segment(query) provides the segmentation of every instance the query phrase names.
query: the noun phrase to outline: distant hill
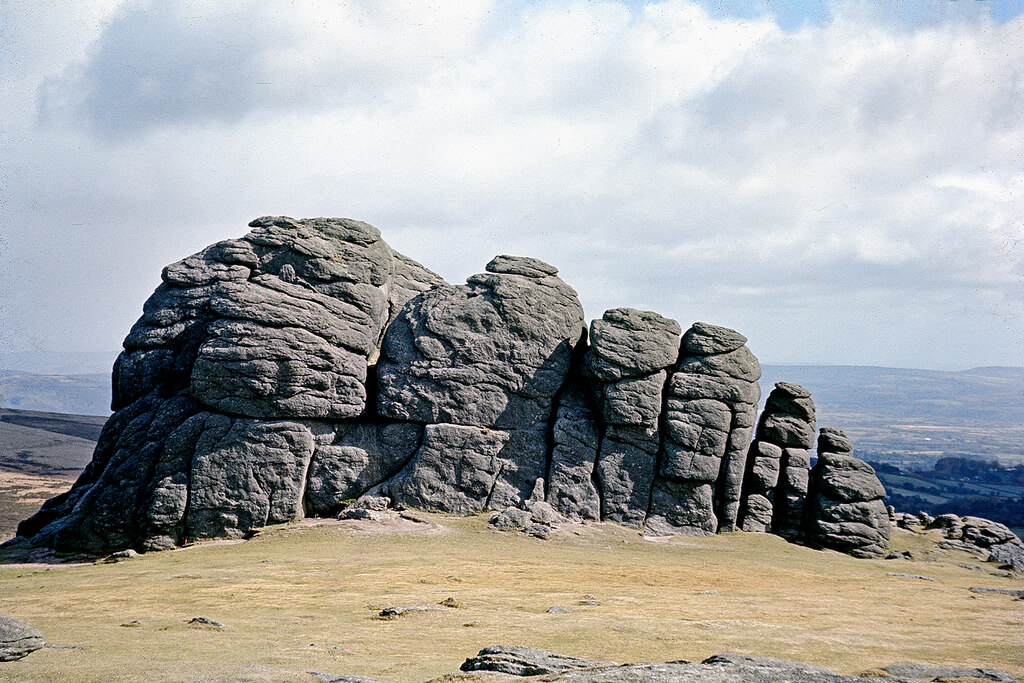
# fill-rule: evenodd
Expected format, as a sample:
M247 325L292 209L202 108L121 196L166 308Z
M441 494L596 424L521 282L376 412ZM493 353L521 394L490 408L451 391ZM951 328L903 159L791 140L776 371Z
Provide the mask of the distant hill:
M87 416L12 410L0 410L0 470L29 475L74 479L90 460L101 429L107 418L99 416Z
M852 438L857 455L866 459L897 463L908 469L928 469L941 457L956 456L996 460L1005 464L1024 462L1024 368L988 367L955 372L858 366L764 365L761 386L766 396L776 381L785 380L801 384L811 391L818 411L818 425L839 427Z
M91 415L110 416L110 371L100 374L46 375L15 371L0 373L0 408Z

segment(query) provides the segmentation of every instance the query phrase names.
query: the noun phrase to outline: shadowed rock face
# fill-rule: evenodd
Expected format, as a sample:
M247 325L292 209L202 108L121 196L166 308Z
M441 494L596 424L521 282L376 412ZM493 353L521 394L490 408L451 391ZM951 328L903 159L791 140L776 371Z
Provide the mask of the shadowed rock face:
M840 551L860 558L884 557L889 546L891 527L884 501L885 491L870 465L852 456L852 447L847 437L840 430L821 428L818 442L818 460L811 473L808 500L807 539L811 544Z
M802 529L803 510L808 486L810 461L808 450L813 444L815 425L815 408L808 391L799 385L779 381L769 396L758 423L754 441L751 445L743 485L744 490L741 528L745 531L771 531L792 540L798 539Z
M550 510L551 519L608 520L658 533L708 534L742 528L799 537L805 530L817 543L869 556L888 542L872 524L880 496L840 433L822 430L825 459L812 483L813 505L804 505L815 410L805 389L780 382L770 397L751 447L761 368L739 332L699 322L684 333L678 323L651 311L612 308L587 329L577 293L557 276L557 268L530 257L498 256L463 285L451 285L413 260L394 252L371 225L347 219L265 217L252 222L247 236L217 243L163 270L163 282L146 303L112 371L112 415L100 436L92 461L69 492L52 499L20 526L18 543L95 553L165 549L199 539L242 537L259 527L313 515L337 515L358 498L377 507L390 504L461 514L510 509Z

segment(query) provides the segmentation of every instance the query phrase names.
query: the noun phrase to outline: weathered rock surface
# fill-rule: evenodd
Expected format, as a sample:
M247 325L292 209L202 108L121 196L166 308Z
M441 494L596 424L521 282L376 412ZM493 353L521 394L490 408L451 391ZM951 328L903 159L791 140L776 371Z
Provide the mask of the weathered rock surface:
M551 461L547 479L547 500L557 510L571 519L580 520L601 520L601 497L595 482L595 469L600 441L599 426L593 410L588 406L582 382L573 382L561 395L553 427Z
M844 434L836 429L822 428L818 443L818 461L811 473L808 503L807 541L811 544L840 551L858 557L885 557L889 546L891 527L884 501L885 490L870 466L852 456L852 446Z
M394 253L373 226L353 220L268 217L251 222L251 232L241 239L222 241L163 270L163 281L144 306L143 315L128 334L112 375L112 407L116 411L105 427L92 460L71 491L52 500L19 528L19 535L58 549L102 553L127 547L161 550L197 538L243 535L253 528L302 516L307 471L314 448L332 446L333 426L311 421L350 419L366 414L368 369L376 359L387 322L410 297L441 284L440 278L412 260ZM350 473L337 475L358 488L367 482L351 471L359 465L347 463ZM388 470L387 463L374 463L363 468Z
M807 493L809 462L808 450L813 444L815 424L815 410L809 392L800 385L779 381L767 399L765 408L761 415L749 454L744 482L744 506L741 511L741 528L745 531L770 531L792 540L797 540L801 534L804 503Z
M36 629L21 621L5 616L0 616L0 662L15 661L23 658L44 646L45 641L41 633Z
M939 679L951 679L964 678L997 681L1005 683L1014 683L1016 679L1011 674L988 668L973 668L933 665L913 663L887 665L879 669L893 676L920 680L931 681Z
M593 379L604 427L598 455L597 470L602 502L601 511L602 518L637 527L643 524L648 510L660 443L659 422L663 404L663 393L667 375L666 369L677 361L681 329L678 323L652 312L628 308L616 308L605 312L602 319L593 321L590 330L590 348L584 360L584 373Z
M497 676L508 679L542 676L539 680L562 683L865 683L878 680L879 674L892 683L912 683L967 678L1013 683L1015 679L1009 674L992 669L937 666L918 664L891 665L860 676L842 675L825 668L794 661L750 655L722 654L711 657L700 663L678 660L662 664L640 664L618 665L612 662L591 661L528 647L499 645L486 648L464 662L459 680L492 680ZM350 677L332 677L320 674L322 681L350 681Z
M574 290L556 277L554 268L533 259L498 257L487 264L487 272L469 277L465 286L441 286L415 298L387 329L377 373L379 385L377 400L379 414L390 419L508 429L524 429L550 418L552 401L568 375L571 351L584 332L584 313Z
M742 482L760 391L757 381L761 371L757 360L745 345L746 338L733 330L696 322L683 336L679 360L668 382L664 415L665 433L661 443L658 493L651 500L649 526L658 532L671 531L698 535L735 530L739 512Z
M815 505L805 504L814 409L805 389L781 382L770 396L751 447L761 368L739 332L699 322L683 333L678 323L651 311L614 307L587 328L576 292L558 277L556 268L536 259L499 255L461 286L448 285L432 272L390 248L373 226L347 219L265 217L252 222L247 236L215 244L164 269L161 284L146 303L112 371L112 415L100 436L92 461L69 492L53 498L19 527L17 544L104 555L123 549L159 550L202 539L247 537L257 528L313 515L386 520L405 507L461 514L498 510L493 524L545 538L563 521L605 520L660 533L706 534L743 528L800 538L804 519L817 543L867 556L883 545L874 524L882 490L871 472L848 455L851 445L839 432L821 432L827 454L813 482ZM959 522L964 539L1014 563L1018 548L997 529Z
M533 676L545 674L559 673L570 670L598 667L616 666L611 662L590 661L528 647L496 645L482 649L476 656L468 658L460 667L462 671L488 671L520 676Z
M960 517L951 513L947 513L930 520L925 525L925 529L941 529L946 540L941 545L975 553L992 561L1007 565L1015 571L1024 572L1024 544L1018 536L1005 525L983 518L972 516Z

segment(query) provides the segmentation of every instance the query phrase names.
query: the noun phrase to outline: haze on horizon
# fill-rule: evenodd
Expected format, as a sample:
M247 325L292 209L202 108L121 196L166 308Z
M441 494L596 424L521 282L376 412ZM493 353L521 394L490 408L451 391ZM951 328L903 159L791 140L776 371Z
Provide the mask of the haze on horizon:
M219 240L244 235L249 219L267 214L347 216L373 223L392 246L458 284L498 253L529 255L551 262L579 293L589 319L616 305L651 309L687 325L699 319L739 329L762 362L892 366L956 370L985 365L1024 365L1024 1L845 2L569 2L348 2L339 4L113 0L6 4L0 10L0 352L116 352L166 265Z

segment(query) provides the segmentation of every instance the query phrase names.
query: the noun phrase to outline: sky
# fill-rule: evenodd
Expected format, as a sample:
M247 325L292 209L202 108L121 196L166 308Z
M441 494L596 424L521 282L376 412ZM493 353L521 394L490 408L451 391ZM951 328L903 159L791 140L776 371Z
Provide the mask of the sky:
M957 370L986 365L1024 366L1024 0L953 0L742 2L738 0L573 2L407 1L54 0L46 3L0 0L0 352L116 352L166 265L217 241L241 236L258 215L343 216L371 222L392 246L458 284L499 253L535 256L559 267L561 276L578 291L589 320L618 305L653 310L687 325L699 320L739 329L762 362L871 365Z

